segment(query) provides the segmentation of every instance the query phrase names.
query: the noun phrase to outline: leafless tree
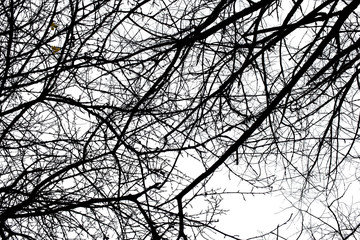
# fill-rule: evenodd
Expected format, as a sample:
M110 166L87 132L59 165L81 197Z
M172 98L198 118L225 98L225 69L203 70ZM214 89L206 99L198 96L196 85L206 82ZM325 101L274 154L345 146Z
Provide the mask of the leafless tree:
M232 194L244 197L248 194L282 193L297 212L284 222L274 224L274 229L251 239L359 239L360 209L358 199L349 199L351 188L359 182L359 77L359 1L342 0L292 1L268 0L202 0L144 1L98 0L37 0L7 0L0 3L0 50L1 54L0 93L0 235L2 239L184 239L244 239L240 236L223 232L217 225L218 217L227 212L219 205L223 196ZM211 181L217 178L220 169L243 184L244 188L233 190L212 187ZM201 172L195 176L184 170L201 163ZM299 229L289 235L282 229L291 224Z

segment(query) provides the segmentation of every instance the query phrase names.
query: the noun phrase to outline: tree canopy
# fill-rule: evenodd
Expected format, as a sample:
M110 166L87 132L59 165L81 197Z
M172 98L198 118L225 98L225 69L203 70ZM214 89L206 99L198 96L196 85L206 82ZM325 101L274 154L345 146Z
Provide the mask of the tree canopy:
M226 212L221 205L222 197L229 194L243 198L247 195L281 193L296 212L288 220L274 224L274 228L250 239L358 239L360 234L360 199L351 193L354 187L359 191L359 138L360 110L359 99L360 1L341 0L291 1L269 0L170 0L77 0L73 1L57 0L7 0L0 3L0 235L2 239L139 239L165 240L216 239L245 239L240 235L227 233L218 228L218 217ZM228 174L228 180L238 182L239 189L229 189L227 181L221 187L214 187L211 183L224 173ZM298 230L289 233L285 229L291 224ZM195 175L187 171L201 165Z

